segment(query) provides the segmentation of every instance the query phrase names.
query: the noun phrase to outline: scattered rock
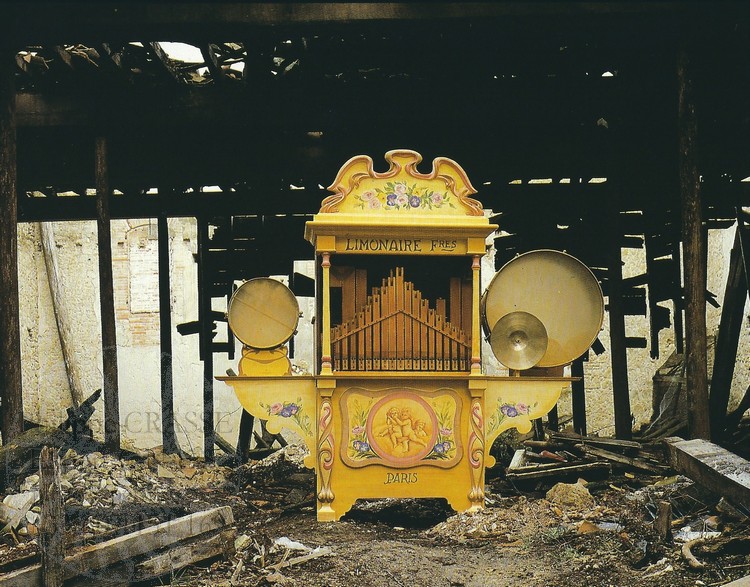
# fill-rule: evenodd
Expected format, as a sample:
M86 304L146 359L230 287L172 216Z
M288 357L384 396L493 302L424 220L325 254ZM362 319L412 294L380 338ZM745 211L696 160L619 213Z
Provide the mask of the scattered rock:
M579 511L591 508L595 505L594 499L587 488L579 481L572 484L562 483L558 483L549 490L546 495L547 500L556 505L566 508L574 509Z
M165 478L174 479L176 476L171 470L159 464L157 467L157 475L161 478Z
M587 520L583 520L578 526L577 531L580 534L585 534L590 533L597 532L601 529L597 525Z
M252 542L252 538L246 534L242 534L236 538L234 544L236 552L241 552L248 548Z

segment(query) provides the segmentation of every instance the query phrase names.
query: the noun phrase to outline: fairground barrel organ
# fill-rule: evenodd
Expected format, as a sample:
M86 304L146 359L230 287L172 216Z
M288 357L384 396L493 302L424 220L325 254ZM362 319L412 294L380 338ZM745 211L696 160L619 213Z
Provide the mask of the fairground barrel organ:
M412 150L394 150L385 154L389 169L377 173L369 156L355 156L342 166L318 214L306 225L305 236L314 246L317 258L318 352L314 375L292 376L285 345L295 332L299 310L293 295L282 283L264 278L248 281L239 288L229 304L229 323L244 347L237 377L219 377L233 388L246 411L267 421L271 433L287 428L299 433L309 449L306 465L316 471L318 520L337 521L357 499L389 497L445 497L457 512L483 508L485 469L495 463L488 450L499 434L510 427L528 433L532 420L548 413L570 381L561 368L582 354L595 339L602 324L603 302L599 285L588 267L560 251L534 251L517 256L496 273L485 292L480 291L480 270L487 239L499 227L490 223L464 170L451 159L437 158L426 175L417 169L422 157ZM496 359L508 368L508 376L488 376L485 366ZM494 356L482 357L482 337L488 340Z

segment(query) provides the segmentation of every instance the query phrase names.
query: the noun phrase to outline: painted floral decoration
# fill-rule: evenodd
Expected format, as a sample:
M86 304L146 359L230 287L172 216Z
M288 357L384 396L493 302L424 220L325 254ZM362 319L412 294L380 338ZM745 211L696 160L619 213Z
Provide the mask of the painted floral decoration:
M436 442L431 451L425 458L428 459L450 459L454 457L456 447L453 434L454 434L453 425L450 406L448 402L444 402L434 406L436 415L438 420L438 432Z
M528 406L527 404L520 402L514 404L512 403L503 403L502 400L498 400L498 407L488 420L488 432L491 432L495 430L508 418L515 418L522 415L527 416L530 412L531 408L537 406L536 402L533 406Z
M350 432L351 443L348 447L348 457L354 459L361 460L379 457L373 450L367 436L366 425L367 418L372 406L371 401L364 409L357 400L353 406L352 423L354 424Z
M382 187L376 187L356 195L355 198L358 202L357 206L362 209L378 210L383 209L387 211L396 210L432 209L440 208L446 205L455 209L455 204L450 201L451 197L447 192L440 193L423 186L418 186L416 182L410 186L405 182L397 182L389 181Z
M260 405L266 410L269 416L278 416L284 418L291 418L307 436L311 436L312 432L309 415L305 413L302 408L302 399L298 398L296 402L287 402L281 403L279 402L269 405L261 403Z

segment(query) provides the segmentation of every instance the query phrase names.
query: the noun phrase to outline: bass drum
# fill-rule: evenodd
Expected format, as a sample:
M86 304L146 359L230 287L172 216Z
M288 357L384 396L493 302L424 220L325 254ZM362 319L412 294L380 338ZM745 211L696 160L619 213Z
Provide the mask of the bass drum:
M271 349L283 345L295 334L299 319L299 306L296 298L289 288L278 280L262 277L248 280L237 289L230 300L227 314L229 325L233 333L245 346L255 349Z
M495 275L481 298L481 315L483 328L487 337L501 318L515 312L526 312L539 319L544 326L548 338L546 351L535 367L552 367L568 364L586 351L596 339L601 328L604 315L604 301L600 285L591 270L577 259L563 252L552 250L536 250L519 255L504 265Z

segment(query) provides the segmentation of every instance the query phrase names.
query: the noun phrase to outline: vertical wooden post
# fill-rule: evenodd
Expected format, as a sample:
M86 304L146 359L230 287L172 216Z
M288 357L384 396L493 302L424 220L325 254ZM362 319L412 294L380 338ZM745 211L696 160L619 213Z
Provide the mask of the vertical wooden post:
M580 377L580 380L572 382L572 397L573 427L575 432L583 436L587 434L586 406L585 393L585 386L583 362L584 355L571 363L571 377Z
M103 392L104 397L105 443L110 450L120 450L120 422L116 329L116 321L114 304L111 234L109 207L110 190L107 148L107 140L103 137L97 137L95 143L95 170L99 268L100 299L102 330Z
M159 303L161 374L161 396L162 444L164 453L180 453L175 431L174 414L173 379L171 301L168 220L166 213L161 212L158 218L158 267L159 289Z
M330 252L323 252L321 257L322 279L322 305L323 303L322 339L321 375L332 374L332 360L331 337L330 328L331 330L330 283Z
M673 540L671 527L672 517L672 507L670 501L663 500L658 502L657 511L657 515L654 521L654 525L660 540L664 544L671 544Z
M208 266L208 243L209 237L208 222L206 218L200 217L198 221L198 271L199 293L199 320L201 327L200 337L201 353L203 361L203 422L204 444L204 459L211 463L214 459L214 433L213 360L213 353L212 344L213 334L211 310L211 279L209 279L210 272Z
M249 455L249 447L254 425L254 418L251 414L244 410L243 411L241 417L236 452L237 458L240 464L247 462Z
M706 281L705 244L703 236L700 182L696 158L696 146L697 126L692 91L691 65L687 49L682 46L678 53L677 67L678 93L679 175L680 179L684 267L687 404L689 435L694 438L710 439L710 425L707 374L706 311Z
M629 392L624 308L622 302L622 266L621 249L619 241L619 222L615 219L612 235L613 242L611 247L608 270L608 301L610 336L610 345L614 406L615 434L618 439L630 439L632 435L632 419ZM614 214L619 215L619 204Z
M481 256L475 254L472 259L472 325L471 365L470 368L472 374L481 374L481 342L480 319L480 266Z
M63 571L65 522L61 489L60 470L60 462L55 447L45 446L41 452L39 463L41 509L39 531L39 543L41 555L41 562L42 584L46 587L62 587L64 579Z
M0 297L2 304L0 315L0 392L2 399L2 440L4 445L23 432L23 407L21 365L19 312L17 234L17 187L15 93L14 73L15 69L15 52L3 46L0 50Z

